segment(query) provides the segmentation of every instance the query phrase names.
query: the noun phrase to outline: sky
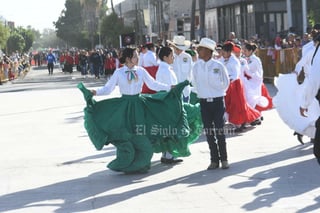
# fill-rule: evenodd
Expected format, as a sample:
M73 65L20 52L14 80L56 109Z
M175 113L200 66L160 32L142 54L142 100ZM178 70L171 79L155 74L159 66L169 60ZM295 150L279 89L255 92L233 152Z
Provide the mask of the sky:
M8 21L12 21L15 22L15 27L21 26L26 28L29 24L33 28L42 32L45 28L54 29L53 22L57 21L62 11L65 7L65 0L0 0L0 16L1 16ZM124 0L114 0L114 6L120 2Z

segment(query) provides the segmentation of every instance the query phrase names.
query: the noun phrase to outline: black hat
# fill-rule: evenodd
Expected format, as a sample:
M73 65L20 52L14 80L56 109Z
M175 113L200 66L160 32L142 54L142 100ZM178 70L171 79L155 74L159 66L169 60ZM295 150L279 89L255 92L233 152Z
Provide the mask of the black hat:
M313 29L320 30L320 23L318 23L314 25L313 28Z
M315 42L320 42L320 33L316 34L316 35L313 40Z
M217 50L221 50L223 45L219 43L220 44L217 44L215 49Z

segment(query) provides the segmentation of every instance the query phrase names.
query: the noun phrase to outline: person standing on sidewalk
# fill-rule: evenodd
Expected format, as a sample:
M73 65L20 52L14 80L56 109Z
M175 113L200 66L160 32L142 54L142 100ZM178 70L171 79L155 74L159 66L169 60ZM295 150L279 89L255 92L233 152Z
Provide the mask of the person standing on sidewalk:
M46 58L47 60L47 64L49 75L53 75L53 74L54 63L56 63L56 59L52 52L52 50L50 50L49 53Z
M229 168L225 136L224 131L224 116L225 110L224 97L229 86L230 81L226 67L219 61L213 59L212 55L216 45L214 41L208 38L202 38L197 49L199 55L199 59L195 64L193 68L193 75L192 84L198 97L200 100L201 115L210 152L211 162L207 169L210 170L219 168L219 160L221 162L223 170Z

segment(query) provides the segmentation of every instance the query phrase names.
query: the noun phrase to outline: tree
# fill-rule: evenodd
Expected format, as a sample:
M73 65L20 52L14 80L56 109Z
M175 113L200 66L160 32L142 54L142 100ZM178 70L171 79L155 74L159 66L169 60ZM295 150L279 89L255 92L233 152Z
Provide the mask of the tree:
M115 13L115 11L113 5L113 0L111 0L111 8L113 13Z
M95 48L95 44L99 43L100 45L100 39L98 39L100 34L100 18L103 14L103 8L102 6L104 2L105 1L99 0L94 1L90 0L83 0L81 1L82 11L82 16L84 21L84 25L86 33L91 44L91 48Z
M107 46L112 47L118 47L120 46L119 41L119 36L122 34L133 32L133 28L131 27L125 27L122 20L120 19L116 13L111 13L110 15L106 16L102 19L101 28L101 34L103 41Z
M1 21L0 24L0 47L1 49L5 49L6 48L6 44L10 34L9 29L5 27L2 23Z
M66 46L64 41L63 41L56 36L56 32L54 30L50 29L44 29L41 38L37 39L35 43L34 41L33 49L46 48L56 48L60 49Z
M87 47L88 43L88 38L87 33L82 29L84 29L83 22L81 14L82 9L80 4L80 0L66 0L65 7L66 8L62 11L60 16L57 22L54 22L55 27L56 29L57 37L65 41L69 44L73 46L82 47Z
M25 41L23 37L23 36L16 32L13 32L10 36L7 41L7 49L8 53L15 52L15 51L22 52L24 50L25 46Z
M312 0L307 3L309 3L309 7L310 9L308 15L309 22L311 25L312 26L317 23L320 23L320 4L319 0Z
M30 48L31 48L33 43L35 39L35 35L31 28L26 29L22 27L19 27L14 30L23 37L24 41L25 44L23 50L21 51L25 52L28 52Z

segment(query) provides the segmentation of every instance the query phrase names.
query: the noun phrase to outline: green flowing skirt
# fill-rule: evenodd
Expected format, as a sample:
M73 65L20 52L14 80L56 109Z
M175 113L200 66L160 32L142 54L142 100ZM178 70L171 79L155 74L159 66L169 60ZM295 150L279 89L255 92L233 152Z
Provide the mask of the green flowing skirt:
M181 95L184 87L189 83L186 81L179 84L168 92L161 91L155 94L125 95L119 98L115 98L98 101L94 100L90 91L80 82L77 87L82 91L87 105L84 110L84 125L90 139L97 150L101 150L106 145L111 144L115 146L117 150L115 159L106 166L115 171L120 171L128 173L133 172L142 172L146 171L150 168L150 164L153 153L168 151L175 157L184 157L190 155L189 145L197 140L202 130L202 124L199 105L186 104L182 103Z

